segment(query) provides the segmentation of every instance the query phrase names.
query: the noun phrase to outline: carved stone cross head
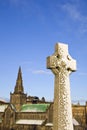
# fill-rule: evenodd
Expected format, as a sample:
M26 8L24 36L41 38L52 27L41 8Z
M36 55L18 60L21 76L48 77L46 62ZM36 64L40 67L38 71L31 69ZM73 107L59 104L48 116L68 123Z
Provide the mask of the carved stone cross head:
M58 70L61 70L63 68L68 71L70 72L75 71L76 71L76 60L75 60L69 55L68 50L68 45L66 44L61 43L57 43L55 46L55 51L53 55L48 57L47 58L47 68L53 70L57 69L56 70L56 73L60 71Z

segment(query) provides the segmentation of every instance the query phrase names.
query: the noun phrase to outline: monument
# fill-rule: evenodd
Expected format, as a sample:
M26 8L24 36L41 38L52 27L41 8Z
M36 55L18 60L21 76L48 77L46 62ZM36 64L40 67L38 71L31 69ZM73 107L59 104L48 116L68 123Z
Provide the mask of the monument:
M71 99L70 94L70 86L69 77L70 73L75 71L76 69L76 61L69 55L68 50L68 45L66 44L61 43L57 43L55 47L55 51L53 55L48 57L47 58L47 68L52 70L53 74L55 75L54 96L54 101L53 118L53 130L73 130L72 115Z

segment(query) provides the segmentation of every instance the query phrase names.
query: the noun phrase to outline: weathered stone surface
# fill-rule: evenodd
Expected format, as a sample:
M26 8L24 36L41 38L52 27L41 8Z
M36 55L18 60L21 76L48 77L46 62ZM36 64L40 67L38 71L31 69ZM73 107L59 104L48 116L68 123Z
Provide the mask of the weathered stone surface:
M50 69L51 69L55 76L54 94L54 106L53 113L54 111L53 116L53 130L73 130L72 117L71 101L70 94L70 89L69 74L74 71L76 70L76 61L73 59L72 58L68 53L68 45L60 43L57 43L55 47L55 51L53 55L48 57L47 58L47 68Z

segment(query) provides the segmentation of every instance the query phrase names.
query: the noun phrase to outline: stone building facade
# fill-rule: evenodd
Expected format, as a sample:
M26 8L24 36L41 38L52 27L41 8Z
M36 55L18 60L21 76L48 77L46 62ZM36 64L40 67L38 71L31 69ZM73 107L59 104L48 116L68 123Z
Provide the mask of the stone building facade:
M14 88L14 92L12 93L10 93L10 101L9 103L2 101L0 101L0 130L52 130L53 128L53 102L47 102L43 96L41 100L38 97L28 96L24 92L23 82L22 77L21 67L19 67L18 74L15 87ZM83 106L77 105L72 105L73 119L73 125L75 130L86 130L87 118L87 104Z
M74 118L78 121L83 130L87 130L87 103L86 101L85 105L80 105L79 103L75 104L72 105L72 109L73 117Z
M12 93L10 93L10 101L11 102L7 103L3 101L0 102L0 130L46 130L44 129L48 130L50 126L50 130L52 127L52 116L53 116L51 112L53 108L53 106L51 102L46 102L44 97L42 97L41 101L39 98L35 96L36 97L30 96L26 96L28 95L24 93L24 89L23 85L22 76L21 67L19 67L18 75L17 77L16 84L14 88L14 92Z

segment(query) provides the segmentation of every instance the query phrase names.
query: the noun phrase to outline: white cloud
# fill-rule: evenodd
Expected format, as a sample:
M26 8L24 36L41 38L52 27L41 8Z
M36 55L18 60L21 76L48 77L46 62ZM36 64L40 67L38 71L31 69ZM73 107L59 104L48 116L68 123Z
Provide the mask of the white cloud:
M82 9L81 11L80 6L81 2L80 5L78 0L78 3L73 2L75 3L71 4L73 3L67 3L61 6L61 9L66 12L71 19L77 22L78 22L79 27L79 31L80 33L84 33L87 32L87 15L83 14L82 13Z
M41 70L36 70L32 71L32 73L37 74L52 74L52 73L47 71Z
M78 10L76 5L69 3L67 3L63 5L62 8L63 10L67 12L72 19L77 20L81 20L81 16L82 17L79 11Z

